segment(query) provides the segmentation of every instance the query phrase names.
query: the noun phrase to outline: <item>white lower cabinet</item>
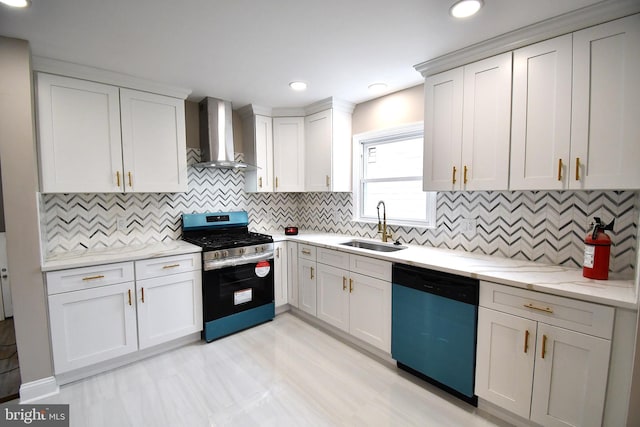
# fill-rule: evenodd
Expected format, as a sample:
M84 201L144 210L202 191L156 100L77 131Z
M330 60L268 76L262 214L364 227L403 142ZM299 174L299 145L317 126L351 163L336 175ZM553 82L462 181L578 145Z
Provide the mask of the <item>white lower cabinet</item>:
M476 395L519 416L545 426L600 426L602 422L607 382L614 308L484 282L481 282L478 321L476 375Z
M275 306L278 307L285 305L288 301L288 265L287 242L274 242L274 294Z
M298 259L298 308L307 313L316 316L316 283L317 279L316 264L316 248L312 246L301 244L297 244L298 251L297 255Z
M317 317L322 320L386 352L390 352L391 330L391 263L357 255L349 254L325 248L317 248Z
M200 253L145 260L55 271L46 273L52 347L55 374L60 374L99 363L198 332L202 329L202 294Z

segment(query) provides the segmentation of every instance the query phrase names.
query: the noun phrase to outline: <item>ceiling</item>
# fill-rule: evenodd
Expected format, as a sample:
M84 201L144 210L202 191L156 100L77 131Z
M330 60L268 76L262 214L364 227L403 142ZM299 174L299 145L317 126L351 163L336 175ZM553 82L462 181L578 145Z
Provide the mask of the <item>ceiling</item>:
M454 0L404 0L396 2L385 0L122 0L33 0L29 9L12 9L0 4L0 35L29 40L33 54L118 72L192 90L190 100L198 101L206 95L232 100L235 109L249 103L269 107L300 107L330 96L358 103L380 96L369 92L368 87L373 82L386 82L390 92L420 84L422 80L414 65L460 48L533 23L596 3L601 0L485 0L485 5L475 17L456 21L447 14ZM293 92L287 84L294 80L304 80L309 86L306 92Z

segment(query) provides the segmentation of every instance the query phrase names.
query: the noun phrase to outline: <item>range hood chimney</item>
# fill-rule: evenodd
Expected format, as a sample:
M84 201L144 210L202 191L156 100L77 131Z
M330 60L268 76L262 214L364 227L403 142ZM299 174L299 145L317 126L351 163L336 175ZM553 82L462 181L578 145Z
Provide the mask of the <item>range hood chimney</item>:
M200 137L201 159L200 163L195 164L196 167L211 168L245 170L255 170L256 167L245 163L235 161L233 138L232 113L232 106L230 101L226 101L216 98L206 97L199 104L199 131Z

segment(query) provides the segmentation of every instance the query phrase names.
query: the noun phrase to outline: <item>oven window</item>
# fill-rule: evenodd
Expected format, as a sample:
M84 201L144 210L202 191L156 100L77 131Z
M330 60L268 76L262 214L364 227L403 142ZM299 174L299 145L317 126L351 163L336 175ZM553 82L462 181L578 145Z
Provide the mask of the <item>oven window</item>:
M274 301L273 259L266 261L208 271L203 272L204 321L206 322L270 303Z

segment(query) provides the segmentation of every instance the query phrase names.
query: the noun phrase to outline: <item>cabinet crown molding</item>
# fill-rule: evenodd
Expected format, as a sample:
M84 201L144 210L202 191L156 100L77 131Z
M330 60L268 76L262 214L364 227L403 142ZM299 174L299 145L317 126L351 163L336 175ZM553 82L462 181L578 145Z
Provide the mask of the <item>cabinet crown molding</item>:
M33 56L32 61L32 67L34 72L41 72L86 80L132 89L158 94L180 99L185 99L191 94L192 90L163 84L136 77L129 75L69 62L38 56Z
M272 115L272 108L259 106L252 104L248 104L238 109L237 111L240 116L243 120L258 115L269 117L273 116Z
M416 70L426 77L502 53L513 50L545 40L636 13L640 12L640 3L636 0L614 0L612 1L604 1L527 26L474 44L423 62L413 66Z
M342 111L351 115L356 105L350 102L338 99L334 97L330 97L325 99L321 100L309 105L304 109L306 115L310 115L322 111L330 109L334 109Z

